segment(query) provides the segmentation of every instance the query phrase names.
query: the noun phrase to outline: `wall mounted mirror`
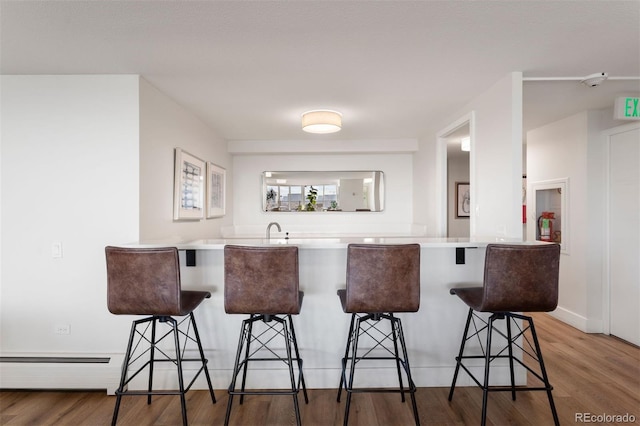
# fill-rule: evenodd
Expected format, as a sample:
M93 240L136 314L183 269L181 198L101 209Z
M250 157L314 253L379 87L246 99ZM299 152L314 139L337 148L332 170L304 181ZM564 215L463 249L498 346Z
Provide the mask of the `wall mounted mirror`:
M262 178L262 211L277 212L379 212L384 210L384 172L378 171L264 171Z

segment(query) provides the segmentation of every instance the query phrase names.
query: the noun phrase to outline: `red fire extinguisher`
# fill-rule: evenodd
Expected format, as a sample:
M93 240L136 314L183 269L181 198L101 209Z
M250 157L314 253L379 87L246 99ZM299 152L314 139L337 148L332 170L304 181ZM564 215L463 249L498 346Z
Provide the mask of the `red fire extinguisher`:
M540 215L538 219L539 241L547 241L549 242L553 241L553 221L555 218L555 212L542 212L541 217Z

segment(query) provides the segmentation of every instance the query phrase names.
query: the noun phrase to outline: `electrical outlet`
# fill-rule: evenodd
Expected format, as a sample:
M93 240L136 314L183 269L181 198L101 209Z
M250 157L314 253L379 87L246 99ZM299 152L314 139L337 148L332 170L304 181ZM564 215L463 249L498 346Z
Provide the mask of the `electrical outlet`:
M60 335L69 335L70 333L70 325L68 324L59 324L54 326L54 333Z

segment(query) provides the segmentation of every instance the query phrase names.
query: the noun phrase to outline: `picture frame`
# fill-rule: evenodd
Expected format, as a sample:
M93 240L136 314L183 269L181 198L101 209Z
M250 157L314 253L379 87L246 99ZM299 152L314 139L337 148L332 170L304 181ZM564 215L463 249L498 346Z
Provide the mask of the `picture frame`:
M457 218L470 218L470 186L469 182L456 182L456 189L455 193L456 205L455 213Z
M200 220L204 218L204 203L206 164L205 161L179 148L175 148L174 177L174 220Z
M522 175L522 223L525 224L527 223L527 216L526 212L527 202L527 177L526 175Z
M226 202L226 169L211 162L207 162L207 218L213 218L225 216Z

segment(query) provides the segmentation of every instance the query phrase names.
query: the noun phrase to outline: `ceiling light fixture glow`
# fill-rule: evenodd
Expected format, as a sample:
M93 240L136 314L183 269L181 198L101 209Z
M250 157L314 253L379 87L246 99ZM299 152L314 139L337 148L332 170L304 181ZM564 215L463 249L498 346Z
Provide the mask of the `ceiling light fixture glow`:
M466 138L461 138L460 143L461 141L461 150L464 151L469 152L470 150L470 137L464 137Z
M302 130L309 133L326 134L340 131L342 126L342 114L338 112L330 110L312 110L314 111L309 111L302 114Z

